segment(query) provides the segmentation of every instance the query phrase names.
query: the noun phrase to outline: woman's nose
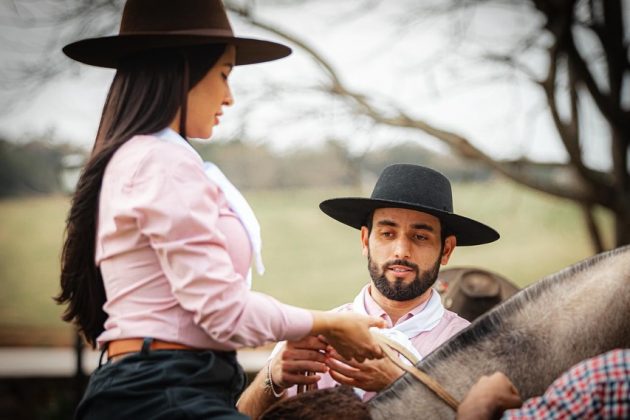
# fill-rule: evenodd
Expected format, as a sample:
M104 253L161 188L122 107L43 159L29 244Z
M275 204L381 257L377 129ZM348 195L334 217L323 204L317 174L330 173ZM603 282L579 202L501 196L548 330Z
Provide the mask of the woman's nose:
M231 106L235 103L230 87L228 86L226 94L223 101L223 105L227 106Z

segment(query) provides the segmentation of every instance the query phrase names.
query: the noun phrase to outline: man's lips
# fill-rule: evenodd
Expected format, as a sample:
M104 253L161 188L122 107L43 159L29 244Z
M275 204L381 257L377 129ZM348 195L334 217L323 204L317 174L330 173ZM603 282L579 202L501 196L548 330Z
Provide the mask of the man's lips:
M391 265L387 267L386 272L389 272L395 278L405 278L411 275L415 274L415 269L411 267L403 265Z
M399 265L392 265L387 267L388 270L398 273L411 272L415 270L411 267Z

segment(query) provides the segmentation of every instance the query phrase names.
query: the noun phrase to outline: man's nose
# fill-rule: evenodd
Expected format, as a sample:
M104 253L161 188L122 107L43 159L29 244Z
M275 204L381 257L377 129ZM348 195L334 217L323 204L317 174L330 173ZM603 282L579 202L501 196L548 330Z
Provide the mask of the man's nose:
M395 258L400 259L410 259L410 242L408 238L404 237L399 237L396 241L394 250Z

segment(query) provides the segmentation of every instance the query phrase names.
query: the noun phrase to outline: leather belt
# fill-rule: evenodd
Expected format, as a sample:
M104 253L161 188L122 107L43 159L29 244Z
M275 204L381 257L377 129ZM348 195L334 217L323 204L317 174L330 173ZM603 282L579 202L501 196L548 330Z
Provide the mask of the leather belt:
M140 338L133 338L131 339L123 339L110 341L108 344L107 354L109 359L126 354L139 352L142 350L144 339ZM194 351L198 349L177 343L153 339L149 347L150 350L185 350Z

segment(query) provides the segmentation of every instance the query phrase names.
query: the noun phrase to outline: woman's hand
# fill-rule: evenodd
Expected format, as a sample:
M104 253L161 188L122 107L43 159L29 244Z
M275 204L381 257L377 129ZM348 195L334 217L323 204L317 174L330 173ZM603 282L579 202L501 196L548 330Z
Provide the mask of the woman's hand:
M369 327L375 327L382 328L386 325L384 320L379 318L349 312L335 313L313 311L314 320L311 335L322 335L331 346L345 359L354 359L357 361L362 362L366 359L382 358L382 352L379 346L374 339L369 331Z

